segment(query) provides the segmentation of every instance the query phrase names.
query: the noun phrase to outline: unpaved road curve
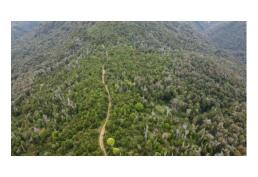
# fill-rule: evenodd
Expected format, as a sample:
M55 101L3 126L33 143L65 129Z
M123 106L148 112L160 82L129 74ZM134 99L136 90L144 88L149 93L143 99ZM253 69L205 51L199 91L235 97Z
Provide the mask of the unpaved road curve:
M104 143L104 137L106 125L110 117L110 113L112 105L112 102L109 90L107 85L105 81L105 75L106 73L105 68L105 64L103 64L102 69L102 82L105 87L105 89L108 95L108 108L105 121L101 128L100 127L99 141L99 145L101 150L105 156L107 155Z

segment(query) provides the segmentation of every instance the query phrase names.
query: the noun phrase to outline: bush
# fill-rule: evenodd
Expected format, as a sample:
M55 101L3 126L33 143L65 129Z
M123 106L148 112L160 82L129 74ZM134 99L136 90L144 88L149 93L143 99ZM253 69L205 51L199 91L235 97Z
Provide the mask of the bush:
M67 140L63 142L62 141L62 146L65 151L71 149L73 147L73 143L72 140Z
M160 105L156 105L155 108L155 109L158 113L163 114L165 113L165 108L164 107Z
M109 138L107 139L107 143L109 146L113 146L115 143L115 139L113 138Z
M114 155L118 155L120 153L120 149L118 148L114 148L116 147L112 148L112 151Z
M142 111L144 109L144 105L143 104L138 102L138 103L135 104L135 109L138 111Z
M58 137L58 132L57 131L53 131L51 135L52 140L55 141Z
M39 136L42 141L44 141L46 138L48 134L47 130L44 128L39 131Z

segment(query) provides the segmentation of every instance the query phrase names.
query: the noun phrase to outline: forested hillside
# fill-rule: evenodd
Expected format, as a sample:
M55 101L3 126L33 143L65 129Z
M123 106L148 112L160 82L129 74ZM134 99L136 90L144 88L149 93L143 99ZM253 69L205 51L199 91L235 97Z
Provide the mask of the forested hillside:
M227 52L233 55L234 57L239 58L242 63L246 63L246 22L237 22L239 23L233 22L223 22L215 25L207 30L207 34L209 35L212 42L219 49L225 52Z
M211 44L215 46L217 50L216 53L217 56L221 56L223 57L233 55L233 56L237 62L244 63L245 65L246 61L246 22L221 22L217 21L215 22L193 22L192 25L195 29L199 31L204 33Z
M245 40L245 36L237 31L245 30L245 24L241 22L218 22L212 26L208 23L193 22L27 22L12 22L12 74L12 155L105 155L101 146L102 136L100 132L104 130L103 143L107 155L246 155L246 73L245 62L239 62L239 58L231 52L225 54L218 51L236 49L230 44L235 43L235 39L222 34L228 28L224 26L228 23L238 32L230 31L240 39ZM220 44L219 35L225 39ZM245 52L245 44L240 50Z

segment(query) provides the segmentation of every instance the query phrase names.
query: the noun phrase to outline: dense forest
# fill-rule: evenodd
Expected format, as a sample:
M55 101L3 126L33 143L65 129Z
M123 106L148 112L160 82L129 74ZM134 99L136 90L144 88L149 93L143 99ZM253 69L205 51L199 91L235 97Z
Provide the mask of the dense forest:
M213 155L246 155L246 22L63 22L59 22L12 22L12 143L12 155L91 155L156 156Z

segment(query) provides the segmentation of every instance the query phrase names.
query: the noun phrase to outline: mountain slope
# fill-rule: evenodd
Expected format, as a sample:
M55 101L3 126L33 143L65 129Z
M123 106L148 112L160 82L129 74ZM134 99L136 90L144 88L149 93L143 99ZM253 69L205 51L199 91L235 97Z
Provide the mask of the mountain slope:
M105 63L105 82L108 86L112 102L112 107L104 136L104 144L108 155L246 155L246 69L244 65L238 63L233 56L218 56L215 45L206 38L206 31L202 32L196 29L191 22L40 22L38 29L26 33L12 44L12 155L103 155L99 146L98 139L101 127L106 117L109 100L102 82L102 67ZM111 137L115 142L111 145L105 141ZM106 59L107 52L109 57Z
M34 79L37 75L51 72L57 67L67 62L72 58L82 55L86 55L95 50L97 46L104 44L107 45L114 45L129 44L143 51L158 50L162 52L177 49L184 49L203 52L207 52L211 51L211 47L205 38L192 28L189 24L181 22L38 22L34 25L28 22L27 21L28 26L37 26L37 28L23 35L12 42L12 100L15 100L22 93L29 90ZM12 22L17 25L23 22Z
M219 23L211 28L208 29L207 32L211 39L218 48L227 50L238 51L245 51L246 47L246 23L244 22L225 22L223 23Z
M38 27L39 27L39 22L25 22L27 21L21 22L15 22L15 21L11 23L11 28L12 38L12 42L14 42L18 39L22 37L23 35L28 33L28 32L33 30Z
M246 62L246 22L241 21L237 21L223 22L216 21L214 22L192 22L192 26L198 31L202 32L205 36L209 43L213 45L218 50L215 52L217 56L233 56L233 57L237 62L241 62L243 64L247 63Z

